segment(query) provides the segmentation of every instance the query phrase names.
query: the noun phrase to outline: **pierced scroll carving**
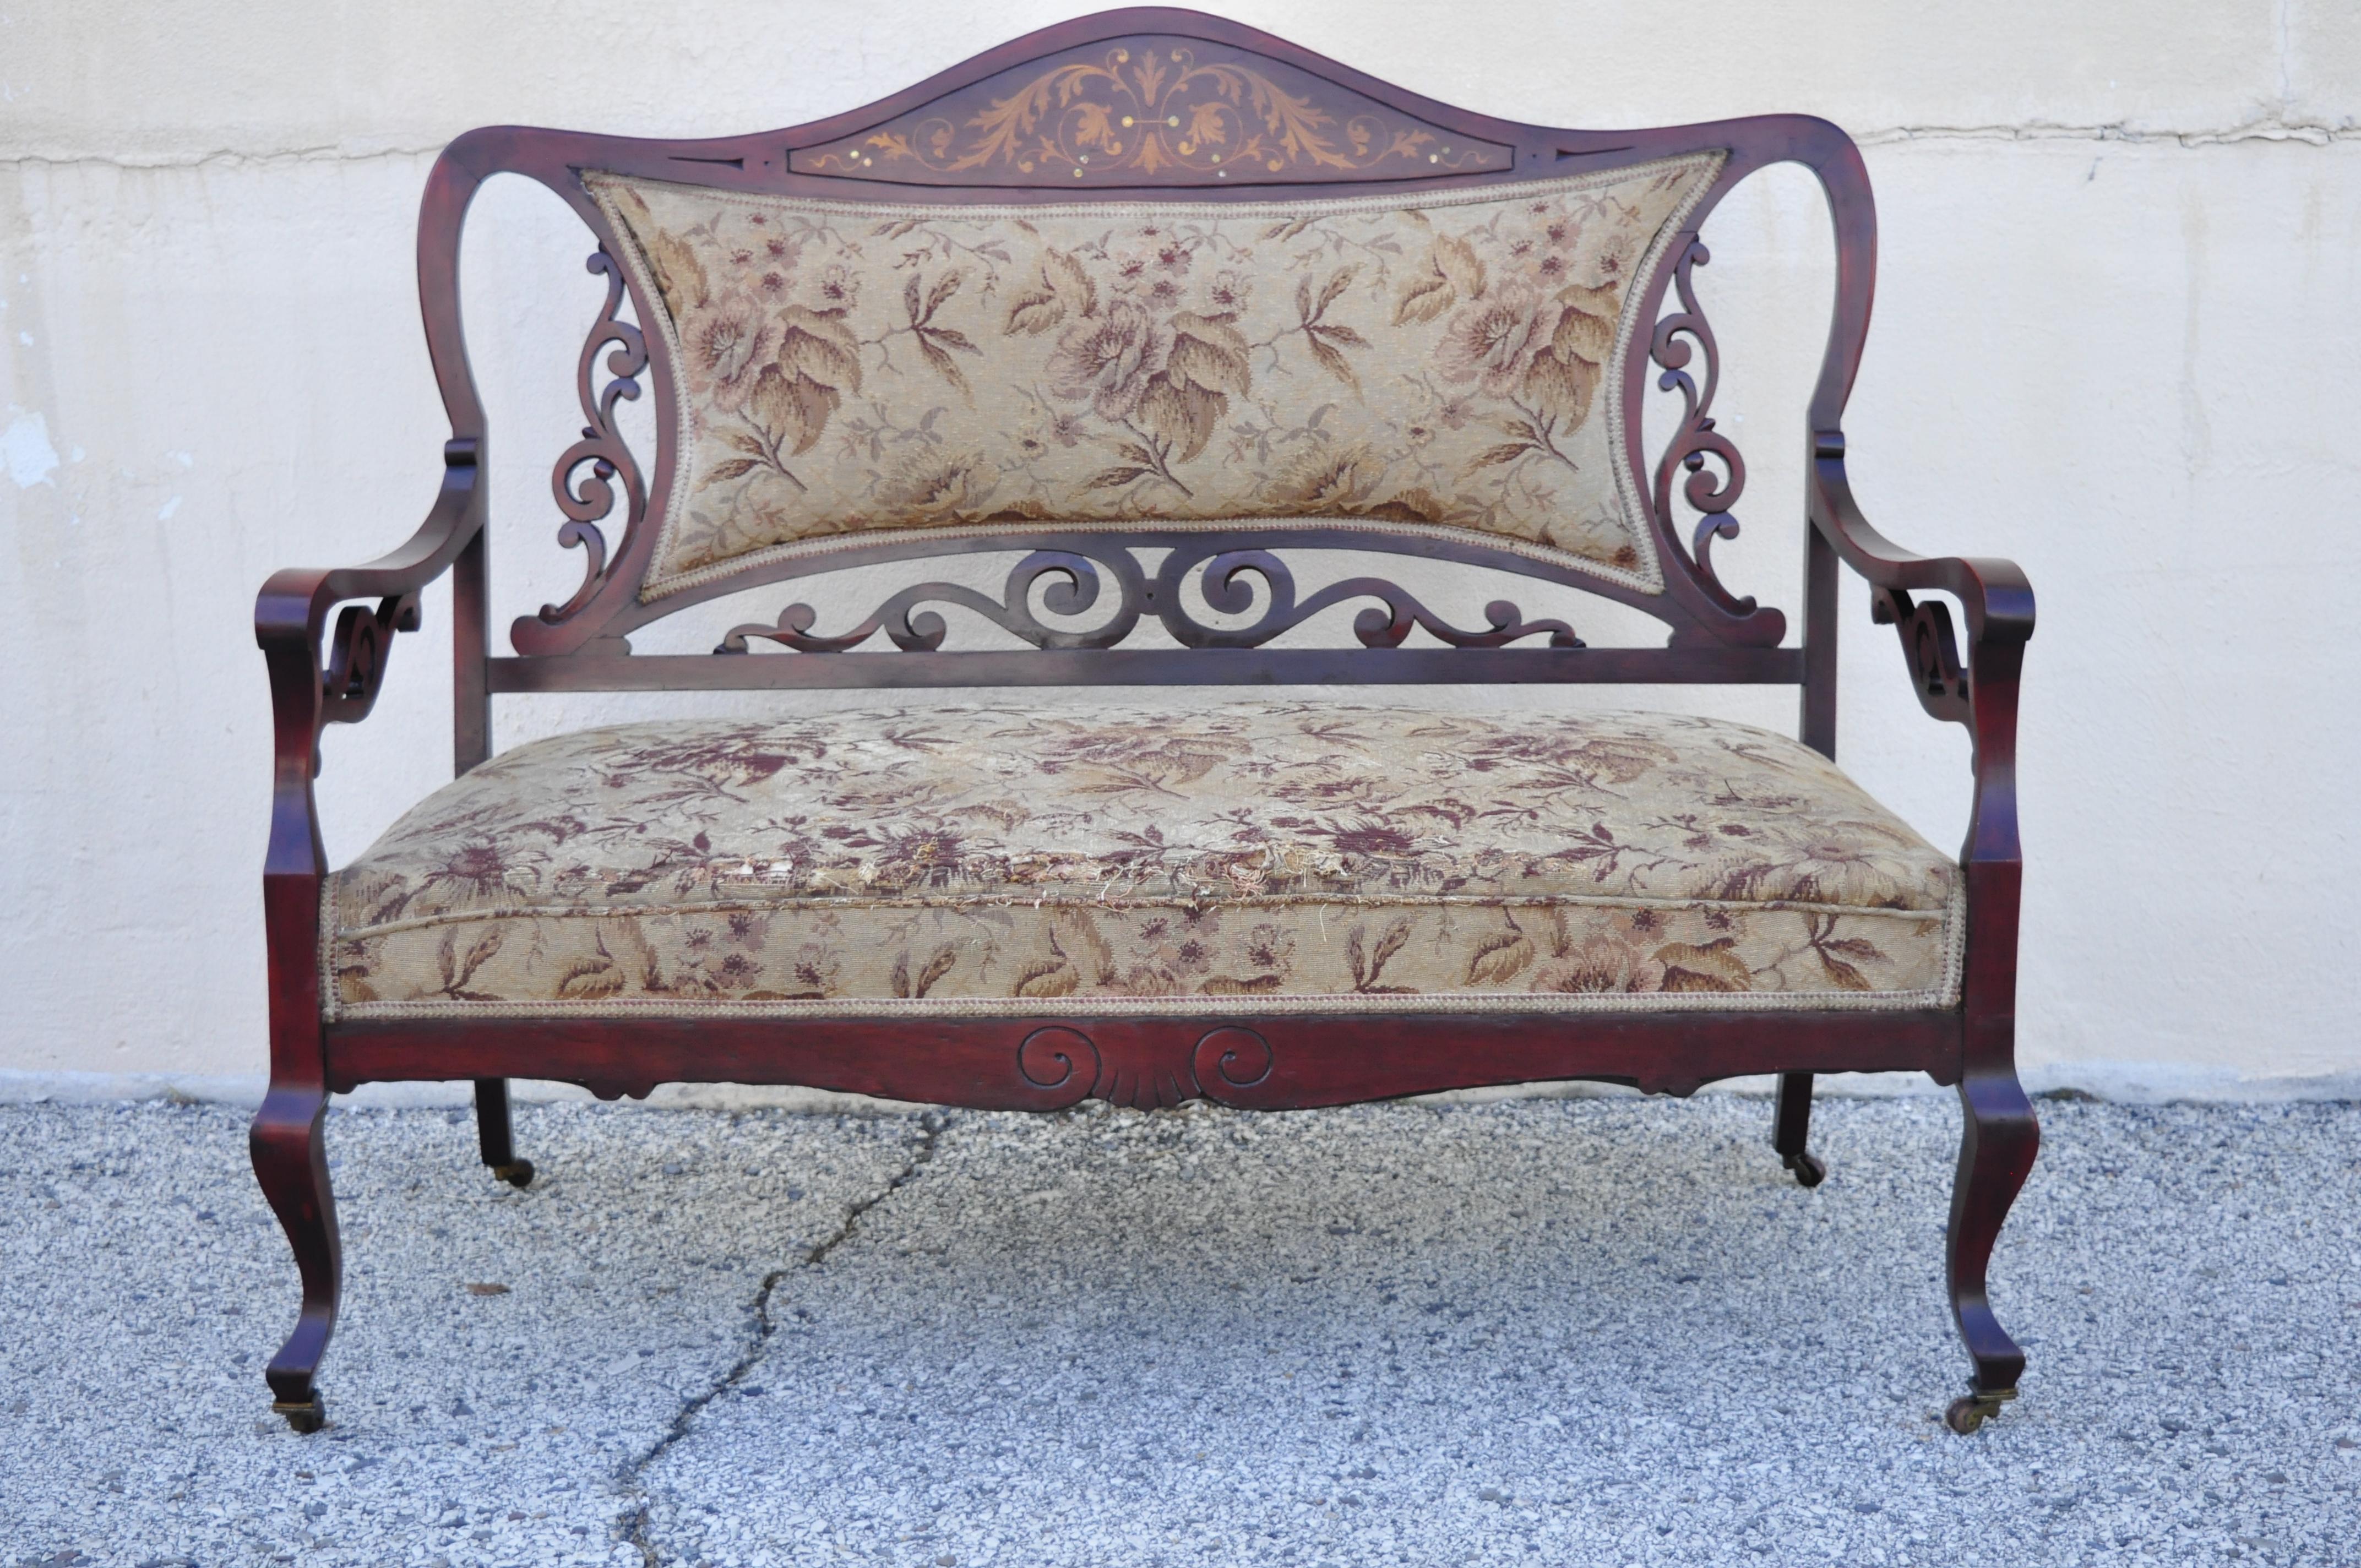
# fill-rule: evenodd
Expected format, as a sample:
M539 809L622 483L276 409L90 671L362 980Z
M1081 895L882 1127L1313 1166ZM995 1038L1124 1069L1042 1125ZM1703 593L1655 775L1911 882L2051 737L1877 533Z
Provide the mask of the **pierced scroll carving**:
M624 272L602 246L586 259L586 270L607 279L606 302L587 337L577 366L577 393L587 421L581 439L559 458L551 475L554 496L567 519L556 535L562 547L585 549L585 577L576 593L565 605L544 605L538 616L552 625L570 618L590 600L605 573L609 557L607 540L598 525L614 511L618 481L624 494L626 535L641 525L647 503L646 488L635 458L616 427L615 414L618 401L642 395L637 377L647 367L647 350L640 328L617 317L625 294ZM612 378L602 389L596 385L598 355L609 345L615 345L605 365Z
M792 150L789 166L796 172L924 184L1190 185L1406 178L1508 169L1513 148L1449 132L1290 65L1202 40L1144 38L1088 49L987 80L837 144Z
M375 609L351 604L343 609L330 640L323 685L322 723L355 723L368 717L380 689L395 633L417 630L421 624L420 596L414 592L383 598Z
M1741 615L1754 611L1756 599L1731 596L1719 579L1710 556L1712 540L1736 538L1741 525L1731 511L1745 486L1745 462L1734 444L1717 431L1709 411L1718 387L1719 352L1713 331L1695 299L1692 269L1710 263L1710 253L1702 242L1691 240L1675 265L1675 283L1683 310L1658 322L1652 337L1651 358L1664 369L1657 383L1662 390L1679 390L1686 405L1677 428L1660 457L1654 478L1654 506L1659 516L1671 522L1673 475L1676 466L1689 473L1681 494L1700 514L1690 541L1690 555L1704 586L1725 609ZM1686 368L1701 352L1705 380L1702 391ZM1709 457L1722 465L1719 475L1706 466Z
M1894 624L1920 704L1932 718L1973 726L1969 672L1961 661L1949 606L1938 598L1916 603L1905 589L1884 589L1872 594L1872 615L1877 624Z
M1367 648L1398 647L1415 626L1454 647L1499 647L1529 636L1547 634L1551 647L1577 648L1583 645L1568 623L1555 620L1527 621L1514 603L1498 599L1486 606L1487 629L1472 632L1450 625L1400 586L1378 577L1356 577L1332 584L1298 604L1292 575L1279 557L1260 549L1215 548L1196 553L1174 550L1159 573L1153 605L1169 632L1185 646L1248 648L1261 645L1334 606L1365 597L1380 601L1355 617L1355 636ZM1201 590L1211 609L1224 614L1242 613L1251 608L1253 594L1242 578L1249 573L1263 578L1270 599L1260 618L1246 627L1226 629L1205 625L1189 615L1181 589L1187 576L1202 567Z
M1353 619L1353 633L1364 647L1399 647L1416 627L1452 647L1503 647L1522 638L1549 638L1549 647L1583 647L1566 621L1530 621L1510 599L1486 604L1483 631L1454 627L1400 585L1377 576L1350 576L1298 602L1294 572L1268 550L1211 545L1170 551L1151 579L1127 547L1106 539L1089 539L1066 548L1036 551L1015 565L998 600L956 583L917 583L894 596L851 630L827 636L811 633L820 613L808 605L788 605L773 627L755 621L730 628L715 654L742 654L751 637L809 654L839 654L884 632L902 652L936 652L950 630L938 613L920 605L959 605L1038 647L1115 647L1151 612L1182 647L1259 647L1325 610L1352 600L1378 600ZM1047 580L1040 604L1057 617L1081 617L1100 601L1100 568L1115 586L1115 612L1090 630L1061 630L1034 615L1033 587ZM1186 589L1191 576L1213 612L1240 615L1254 609L1255 591L1244 578L1260 577L1268 601L1247 626L1214 626L1190 614Z
M749 638L766 639L804 652L832 652L855 648L882 630L906 652L939 650L949 630L941 615L917 608L929 602L961 605L1040 648L1104 648L1122 641L1136 628L1146 587L1139 566L1128 551L1115 547L1085 554L1076 550L1038 550L1026 556L1008 575L1000 601L960 585L930 581L900 590L852 630L839 635L811 635L818 613L808 603L789 605L772 628L756 623L733 627L715 652L722 653L745 653ZM1043 606L1052 614L1075 617L1088 612L1101 597L1101 565L1115 578L1118 600L1114 617L1102 628L1079 631L1060 630L1039 621L1031 606L1033 587L1047 577Z
M818 613L807 602L787 606L774 625L747 624L732 628L714 652L743 654L755 638L804 652L825 653L854 649L883 631L903 652L939 650L948 632L943 617L918 606L936 602L966 608L1038 648L1111 648L1129 638L1145 613L1151 613L1177 642L1192 649L1259 647L1334 606L1359 599L1377 599L1354 618L1354 635L1365 648L1393 648L1420 628L1451 647L1498 648L1529 637L1545 636L1552 648L1583 648L1570 623L1554 619L1527 620L1518 605L1502 598L1485 606L1486 628L1476 631L1453 626L1397 584L1377 577L1352 577L1328 586L1300 600L1287 564L1268 551L1213 544L1171 549L1151 580L1132 553L1120 543L1096 537L1061 548L1034 550L1010 572L1000 600L959 585L933 581L902 589L849 632L813 634ZM1100 602L1103 569L1113 581L1115 606L1108 620L1090 630L1064 630L1041 622L1032 608L1033 589L1047 579L1042 606L1054 616L1081 616ZM1240 627L1207 623L1191 613L1186 590L1192 576L1204 602L1218 615L1244 615L1257 598L1248 576L1263 581L1266 602L1257 619Z

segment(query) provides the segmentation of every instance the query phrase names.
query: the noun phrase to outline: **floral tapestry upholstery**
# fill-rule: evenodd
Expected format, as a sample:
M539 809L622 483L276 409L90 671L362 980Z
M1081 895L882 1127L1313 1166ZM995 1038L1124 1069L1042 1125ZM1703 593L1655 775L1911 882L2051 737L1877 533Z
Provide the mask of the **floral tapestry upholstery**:
M968 707L829 713L774 722L680 720L594 729L515 748L435 793L329 883L323 916L331 1015L1085 1015L1949 1005L1958 995L1963 897L1956 866L1813 751L1765 730L1666 715L1501 716L1293 702L1233 705L1194 714Z
M1379 532L1456 529L1649 592L1662 587L1642 494L1628 470L1621 370L1636 337L1630 302L1721 165L1718 152L1595 174L1453 193L1254 203L885 207L730 192L592 172L584 179L610 222L683 380L672 497L641 592L651 598L873 530L1326 520Z

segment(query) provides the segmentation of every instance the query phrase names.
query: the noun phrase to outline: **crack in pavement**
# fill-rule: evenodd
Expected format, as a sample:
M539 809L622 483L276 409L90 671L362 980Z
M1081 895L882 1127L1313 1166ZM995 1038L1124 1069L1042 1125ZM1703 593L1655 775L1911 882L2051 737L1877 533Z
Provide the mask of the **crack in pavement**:
M619 1469L616 1490L641 1498L620 1519L621 1540L638 1549L646 1568L660 1568L661 1558L648 1532L650 1509L643 1477L652 1465L686 1435L697 1414L744 1378L760 1360L775 1331L769 1308L775 1287L796 1268L819 1266L838 1246L852 1237L865 1214L908 1183L931 1161L942 1135L953 1124L951 1115L929 1111L919 1117L920 1132L909 1161L872 1196L851 1204L835 1231L807 1249L797 1262L769 1271L761 1281L754 1301L756 1329L743 1354L713 1387L686 1401L665 1431L647 1452Z

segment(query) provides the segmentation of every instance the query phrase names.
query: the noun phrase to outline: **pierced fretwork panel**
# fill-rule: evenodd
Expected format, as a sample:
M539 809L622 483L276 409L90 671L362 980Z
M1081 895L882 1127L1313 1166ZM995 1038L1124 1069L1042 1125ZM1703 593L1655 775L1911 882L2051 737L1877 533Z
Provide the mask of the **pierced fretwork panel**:
M1032 551L1011 570L998 598L964 585L938 581L918 584L894 594L860 624L840 634L816 634L818 613L807 601L790 604L774 624L750 623L731 628L716 652L747 653L751 639L772 641L804 653L839 653L884 637L906 652L941 649L949 628L937 605L964 608L1038 648L1104 649L1119 646L1150 619L1186 648L1259 648L1330 609L1368 600L1353 619L1354 636L1365 648L1397 648L1419 629L1454 648L1493 648L1535 638L1556 649L1585 646L1567 620L1527 618L1516 603L1498 598L1486 606L1483 629L1455 626L1398 584L1378 576L1354 576L1300 596L1292 571L1276 553L1226 540L1170 550L1151 573L1125 542L1091 536ZM1261 611L1244 623L1224 624L1201 619L1191 607L1192 598L1224 618ZM1060 619L1100 618L1082 630L1050 625L1036 610L1037 591L1041 609Z
M1660 390L1678 392L1684 408L1655 467L1653 505L1668 535L1676 536L1673 496L1675 469L1688 472L1681 497L1700 514L1687 545L1697 579L1723 608L1740 615L1754 609L1756 600L1733 597L1719 581L1709 553L1713 540L1737 538L1741 526L1732 510L1746 484L1746 464L1735 444L1717 430L1711 409L1719 380L1719 353L1714 333L1695 295L1691 271L1710 261L1710 253L1701 241L1690 240L1676 260L1673 281L1681 309L1656 321L1651 343L1651 358L1664 369L1656 383ZM1689 373L1693 359L1699 363L1704 387ZM1719 474L1707 466L1708 459L1720 465Z
M568 521L559 528L559 544L586 550L584 582L566 605L544 605L540 615L544 623L571 618L588 602L599 587L609 563L608 543L598 525L614 512L619 484L625 505L625 535L642 527L649 500L640 466L617 424L618 403L641 397L639 377L649 365L646 345L638 326L619 318L625 298L624 273L603 247L587 258L586 269L607 280L606 301L585 342L577 365L577 391L585 420L581 440L563 453L552 471L552 488L558 506ZM611 345L606 366L611 378L601 388L598 383L598 356Z

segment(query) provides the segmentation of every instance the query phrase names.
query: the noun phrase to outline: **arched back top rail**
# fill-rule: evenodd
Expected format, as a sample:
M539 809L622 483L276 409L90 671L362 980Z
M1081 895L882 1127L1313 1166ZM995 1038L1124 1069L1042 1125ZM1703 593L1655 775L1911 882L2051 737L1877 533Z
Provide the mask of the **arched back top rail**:
M1190 11L1142 7L1082 17L997 47L876 104L797 127L709 140L650 140L507 126L467 132L438 159L425 193L417 244L425 331L454 438L487 451L485 415L467 360L459 304L459 238L475 192L495 173L529 177L564 200L590 231L607 298L580 357L584 437L558 461L560 543L585 551L580 589L511 629L518 657L489 661L493 691L638 685L958 685L1002 681L1804 680L1801 653L1780 650L1786 617L1725 590L1712 571L1711 542L1734 534L1744 459L1711 415L1718 351L1690 278L1709 258L1697 231L1729 189L1767 165L1793 161L1814 170L1828 200L1837 240L1836 305L1808 417L1815 444L1839 441L1874 291L1875 214L1859 148L1828 121L1785 115L1636 131L1581 131L1506 122L1413 94L1253 28ZM688 400L660 277L593 182L886 209L1008 211L1223 203L1464 203L1535 181L1596 176L1684 159L1705 172L1620 296L1623 338L1610 406L1636 411L1611 431L1653 559L1629 574L1588 572L1559 553L1431 519L1307 513L1171 524L1143 500L1123 521L1040 515L814 542L648 594L661 532L675 507ZM776 626L740 628L719 658L631 655L630 630L713 596L865 562L1008 549L1040 553L1053 614L1108 587L1118 618L1162 620L1183 650L1124 650L1087 634L1029 636L1025 607L972 608L1038 644L1007 654L940 652L921 584L879 607L860 652L784 609ZM1357 549L1476 564L1574 586L1633 606L1673 628L1664 650L1595 650L1500 601L1479 626L1449 626L1396 585L1366 578L1295 602L1275 550ZM1356 649L1249 648L1223 634L1191 638L1178 615L1172 562L1186 554L1214 609L1245 609L1257 579L1299 619L1357 596ZM1643 452L1638 416L1653 382L1683 399L1674 435L1659 453ZM916 273L909 278L909 352L956 362L961 333L933 335ZM616 403L653 392L656 449L643 463L615 430ZM1305 331L1307 363L1350 360L1352 328L1334 338ZM1167 417L1198 422L1201 451L1220 399ZM1170 549L1165 567L1142 566L1133 546ZM1148 419L1139 468L1163 450ZM1685 534L1675 494L1700 515ZM1396 323L1426 308L1403 295ZM1297 307L1317 327L1314 290ZM1549 445L1546 408L1530 434Z

